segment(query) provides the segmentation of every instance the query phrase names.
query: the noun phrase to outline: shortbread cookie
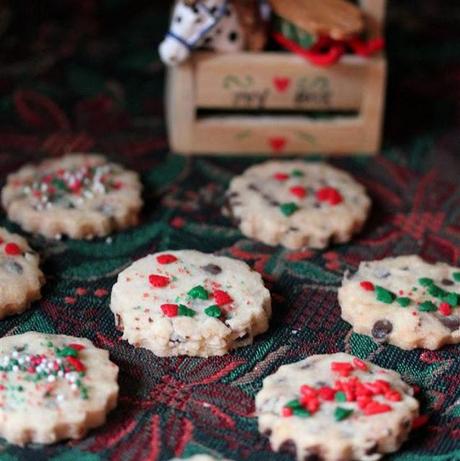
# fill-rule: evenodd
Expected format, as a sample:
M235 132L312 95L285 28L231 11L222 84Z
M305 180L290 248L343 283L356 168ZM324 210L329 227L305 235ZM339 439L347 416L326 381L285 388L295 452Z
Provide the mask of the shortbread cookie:
M363 187L348 174L325 164L296 161L271 161L249 168L244 174L233 179L227 194L227 202L223 212L235 220L244 235L254 238L270 245L281 244L290 249L298 249L302 247L325 248L330 242L343 243L349 241L354 233L361 229L366 219L370 206L370 201Z
M32 443L50 444L67 438L76 439L83 437L89 429L102 425L106 419L106 414L116 406L118 391L117 377L119 368L111 362L107 351L95 348L90 341L81 338L32 332L0 339L0 435L10 443L21 445Z
M460 343L460 268L455 268L442 263L428 264L416 255L399 257L361 263L357 272L353 275L346 274L338 294L344 320L351 323L355 332L371 336L378 342L387 342L405 349L413 349L419 347L435 350L446 344Z
M117 323L124 331L124 338L134 345L149 349L159 356L189 355L206 357L226 354L229 350L253 343L253 337L266 331L271 313L271 301L269 292L264 286L261 276L249 268L245 263L229 258L186 250L150 255L137 261L119 275L111 296L111 308L116 316Z
M300 461L308 460L335 461L373 461L381 458L382 454L395 452L407 438L414 420L418 416L419 404L413 397L413 389L402 381L400 375L344 353L329 355L316 355L297 363L283 366L274 374L265 379L262 389L256 397L256 411L258 416L260 432L268 436L274 451L288 451Z
M5 228L0 228L0 319L9 315L21 313L27 309L31 303L41 297L40 290L45 280L44 276L39 267L39 258L38 254L31 250L26 240L19 235L10 233Z
M123 229L137 224L139 212L142 206L141 193L141 185L137 174L126 170L116 164L108 162L102 155L73 154L59 159L47 160L38 165L28 165L8 177L6 185L2 192L2 202L10 219L19 224L27 231L41 234L49 238L59 238L64 235L76 239L99 237L107 235L113 231Z

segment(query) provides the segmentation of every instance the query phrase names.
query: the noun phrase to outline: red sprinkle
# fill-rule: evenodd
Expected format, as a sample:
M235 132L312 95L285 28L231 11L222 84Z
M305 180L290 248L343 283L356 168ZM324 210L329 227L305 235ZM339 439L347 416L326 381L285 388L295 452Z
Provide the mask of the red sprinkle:
M85 349L85 346L81 344L72 343L67 346L77 351L80 351Z
M412 429L417 429L427 424L428 420L429 419L427 415L421 415L417 417L416 417L413 422L412 425Z
M327 202L331 205L334 206L339 204L343 202L343 197L337 189L330 187L325 187L317 191L316 196L317 199L322 202Z
M162 310L165 315L170 318L176 317L178 314L178 312L179 306L175 304L164 304L160 306Z
M332 388L328 387L324 387L319 390L319 397L323 400L327 401L331 401L334 400L335 395L335 391Z
M445 316L450 316L452 313L452 308L448 303L444 302L442 302L439 306L439 308L438 309L441 314Z
M170 283L170 279L166 276L156 275L153 274L149 276L149 283L155 287L165 287Z
M68 356L67 358L68 362L72 365L77 372L81 372L86 370L86 369L82 362L76 358L71 356Z
M320 406L320 405L319 401L315 398L312 398L307 401L305 406L310 413L314 413L318 411Z
M280 173L275 173L273 177L278 181L287 181L285 180L289 179L289 175L284 173L278 172Z
M311 397L313 397L317 395L317 391L313 387L306 385L302 385L300 389L300 393L304 396Z
M357 396L357 401L358 407L362 410L364 410L372 401L370 397L366 396L359 396L358 398Z
M402 399L402 398L399 392L394 390L391 390L384 394L385 398L388 400L396 402L397 401L401 401Z
M293 415L293 410L291 408L287 407L283 407L282 412L282 416L285 417L289 417Z
M368 367L366 363L360 359L356 357L353 360L353 365L356 366L354 367L363 371L368 371Z
M354 369L352 364L347 362L332 362L331 365L331 370L338 373L342 376L344 377L348 377L350 373Z
M300 186L295 186L290 189L290 193L295 196L301 199L306 197L307 195L307 191L304 187Z
M14 243L10 242L12 243L7 243L4 250L7 255L11 255L16 256L21 254L22 252L22 251L18 245Z
M362 281L360 284L361 288L362 288L367 291L374 291L375 288L373 283L369 281Z
M230 295L226 292L222 290L216 290L213 292L213 296L215 301L218 306L225 306L223 305L229 304L233 302L233 300Z
M374 401L371 401L363 410L365 415L369 416L383 413L391 411L393 409L388 405L382 404L378 402Z
M177 261L177 257L171 254L163 254L156 257L158 263L164 265L173 263Z

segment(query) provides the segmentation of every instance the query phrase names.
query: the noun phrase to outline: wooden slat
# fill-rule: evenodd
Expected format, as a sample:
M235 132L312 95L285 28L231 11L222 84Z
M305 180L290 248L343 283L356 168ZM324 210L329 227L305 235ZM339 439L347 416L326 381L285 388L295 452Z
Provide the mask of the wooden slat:
M309 121L302 117L261 117L240 116L236 117L213 117L196 121L194 128L195 136L191 151L196 152L204 152L208 154L252 154L271 153L275 155L286 155L291 154L310 155L319 153L340 154L368 152L366 143L365 122L362 117L346 118L338 118L334 120L318 121Z
M362 102L362 89L366 75L366 60L353 56L344 58L342 62L330 68L317 68L296 55L284 53L265 53L255 54L247 53L225 54L198 53L194 58L196 83L196 108L252 110L258 109L263 110L358 110Z

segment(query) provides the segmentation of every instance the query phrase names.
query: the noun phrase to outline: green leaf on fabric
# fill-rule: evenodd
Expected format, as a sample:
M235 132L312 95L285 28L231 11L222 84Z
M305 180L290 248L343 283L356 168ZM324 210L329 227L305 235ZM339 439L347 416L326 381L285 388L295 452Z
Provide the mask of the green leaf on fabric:
M18 461L18 459L17 457L12 455L8 453L1 453L0 456L0 461Z
M306 261L301 261L297 262L289 262L286 264L288 268L292 270L296 275L306 277L314 282L318 282L330 284L338 283L341 279L341 275L337 275L330 272L318 266L313 263Z
M145 183L157 188L163 187L172 183L170 182L176 181L179 176L184 170L188 162L185 157L171 154L167 157L165 161L153 168L146 174L142 177Z
M31 331L35 331L52 334L56 332L52 324L48 321L46 317L40 309L35 309L36 305L33 305L31 310L22 315L21 321L18 325L18 327L14 329L14 334L20 334L25 333Z
M110 275L122 269L129 261L127 258L114 258L114 259L94 261L75 265L68 267L61 272L60 276L64 278L79 280L94 280L100 277Z
M118 258L124 256L130 257L133 253L141 247L149 244L152 240L163 232L170 231L169 225L167 223L171 213L167 211L164 215L159 217L155 222L140 226L133 230L122 233L118 233L111 235L112 243L108 244L105 239L90 241L68 240L67 245L68 249L82 256L89 256L95 258L102 258L108 256Z
M371 338L367 336L353 333L349 341L351 348L351 354L352 354L360 358L365 359L379 347L377 343Z
M102 459L98 455L94 453L84 452L80 450L76 449L71 449L51 458L50 461L76 461L74 460L83 461L99 461Z
M456 450L446 454L435 455L433 454L421 454L407 453L397 454L389 457L388 459L392 461L454 461L460 459L460 450Z

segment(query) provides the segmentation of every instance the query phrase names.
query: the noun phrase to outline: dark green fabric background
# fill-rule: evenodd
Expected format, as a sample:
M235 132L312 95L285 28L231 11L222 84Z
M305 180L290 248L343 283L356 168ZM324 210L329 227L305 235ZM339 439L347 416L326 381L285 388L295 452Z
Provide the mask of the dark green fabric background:
M290 460L288 455L271 453L267 441L258 435L253 410L253 396L260 388L262 379L284 363L293 362L311 354L344 350L400 372L407 381L420 386L423 413L430 415L428 426L416 432L400 453L388 459L403 461L460 461L460 345L433 352L418 350L406 353L394 347L377 346L368 338L351 334L350 327L340 319L336 294L344 269L355 269L362 259L412 253L458 265L460 261L460 128L460 5L458 0L391 1L388 43L390 62L390 89L383 155L373 159L332 160L335 164L351 172L368 188L375 205L365 231L350 244L321 251L294 252L265 246L244 238L219 212L228 181L258 159L201 158L189 159L169 154L162 115L163 69L153 53L167 23L166 1L90 0L0 0L0 164L1 178L26 162L73 151L100 151L143 174L145 207L140 227L114 236L113 243L65 241L52 243L31 236L31 243L42 253L47 280L43 298L28 313L0 322L0 335L36 330L84 336L110 351L112 359L120 366L120 403L105 426L92 432L85 440L48 447L16 448L0 441L0 460L113 461L166 460L173 456L201 452L219 453L235 460ZM109 309L109 292L118 272L132 261L153 251L184 248L212 251L242 259L261 272L273 294L274 316L269 332L249 347L220 358L203 359L185 358L161 359L121 341ZM2 214L1 225L19 231Z

